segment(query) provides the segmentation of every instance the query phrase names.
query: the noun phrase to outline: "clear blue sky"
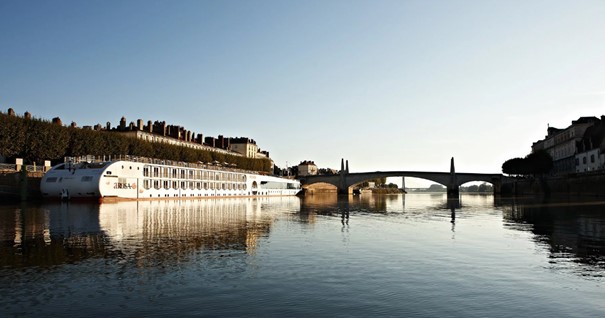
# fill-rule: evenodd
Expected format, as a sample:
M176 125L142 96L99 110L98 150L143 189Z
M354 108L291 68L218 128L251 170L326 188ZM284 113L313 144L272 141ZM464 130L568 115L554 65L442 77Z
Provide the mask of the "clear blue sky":
M0 1L0 110L12 107L19 113L31 112L34 116L49 119L58 115L66 124L74 120L81 126L110 121L115 126L123 115L129 120L163 120L206 135L245 136L254 138L262 149L268 150L279 167L312 159L321 167L339 168L341 157L349 160L351 171L400 170L449 171L450 157L455 157L458 172L499 172L504 160L528 154L532 142L544 137L548 125L563 128L579 117L605 115L605 1L325 1Z

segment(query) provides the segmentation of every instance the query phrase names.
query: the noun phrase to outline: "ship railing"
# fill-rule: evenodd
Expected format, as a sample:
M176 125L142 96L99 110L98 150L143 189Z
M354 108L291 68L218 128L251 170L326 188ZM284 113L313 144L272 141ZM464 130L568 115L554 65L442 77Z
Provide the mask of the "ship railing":
M188 168L194 168L212 170L224 172L224 171L256 174L259 172L233 167L228 167L226 162L222 164L218 163L204 163L200 162L196 163L190 163L165 159L152 158L127 155L106 155L102 156L86 155L85 156L69 157L64 157L64 162L70 162L75 163L88 162L92 163L97 162L107 162L124 161L146 163L151 164L176 166Z

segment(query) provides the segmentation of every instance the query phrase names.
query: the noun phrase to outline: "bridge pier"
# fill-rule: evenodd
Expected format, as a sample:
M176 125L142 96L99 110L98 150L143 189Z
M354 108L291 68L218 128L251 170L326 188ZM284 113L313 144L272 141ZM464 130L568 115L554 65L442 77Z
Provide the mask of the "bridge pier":
M447 187L447 197L450 198L458 198L459 196L459 186L455 185L457 186L450 187Z

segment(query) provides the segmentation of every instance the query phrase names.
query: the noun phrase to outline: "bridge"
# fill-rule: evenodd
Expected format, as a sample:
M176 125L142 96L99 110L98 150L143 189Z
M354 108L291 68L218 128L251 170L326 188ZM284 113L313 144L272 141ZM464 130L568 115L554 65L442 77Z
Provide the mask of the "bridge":
M454 158L451 158L450 172L434 172L412 171L384 171L353 173L349 173L348 159L346 162L346 168L344 159L341 160L341 169L338 174L330 175L318 175L300 176L298 178L303 186L308 186L319 183L325 183L333 185L337 188L339 194L351 194L355 186L363 182L379 178L388 177L414 177L429 180L446 186L448 196L458 196L460 185L474 181L487 182L493 184L494 193L497 194L501 192L501 186L506 177L501 174L463 173L455 173Z

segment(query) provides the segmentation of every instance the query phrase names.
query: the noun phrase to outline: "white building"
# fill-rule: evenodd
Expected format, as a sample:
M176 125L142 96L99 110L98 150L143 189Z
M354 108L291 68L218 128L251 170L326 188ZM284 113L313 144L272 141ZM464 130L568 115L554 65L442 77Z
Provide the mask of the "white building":
M575 159L576 165L576 171L577 173L594 171L601 170L605 169L605 154L601 153L600 149L596 148L582 153L577 154Z
M257 158L257 154L260 150L253 139L245 138L234 138L230 139L229 148L232 151L240 154L245 157L250 158Z

